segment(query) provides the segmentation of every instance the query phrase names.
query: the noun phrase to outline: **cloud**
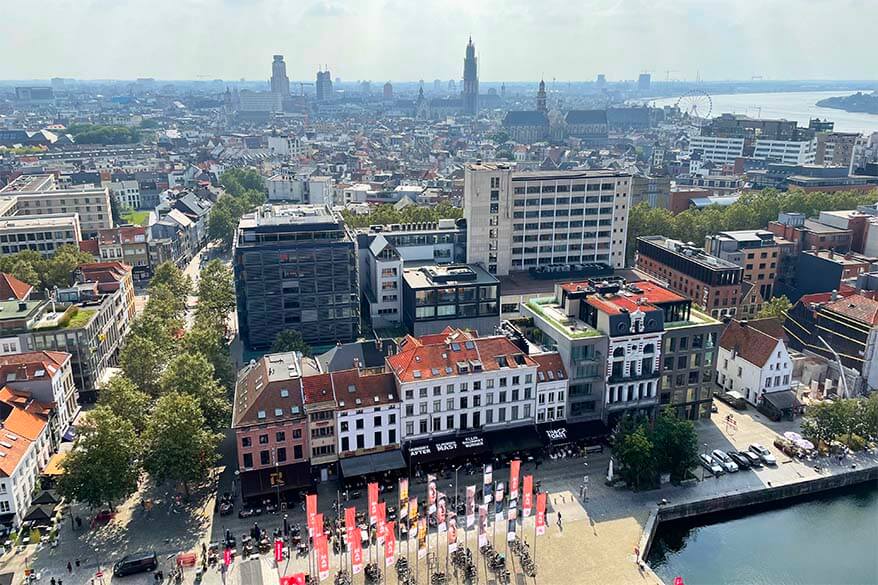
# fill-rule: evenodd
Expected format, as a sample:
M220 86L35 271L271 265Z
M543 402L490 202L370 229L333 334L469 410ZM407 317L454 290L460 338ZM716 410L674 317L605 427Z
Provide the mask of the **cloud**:
M878 3L873 0L493 0L163 0L2 0L5 27L0 39L0 54L6 55L0 74L3 78L46 78L57 75L84 78L130 78L145 76L169 79L195 78L266 79L270 73L271 54L285 54L291 79L312 79L319 64L329 64L334 74L346 79L403 80L460 78L465 40L471 34L478 48L482 80L533 80L542 76L581 81L603 72L611 79L631 79L644 70L662 79L669 70L676 78L749 79L752 74L775 79L834 78L878 78L878 61L872 59ZM47 26L47 16L63 26Z

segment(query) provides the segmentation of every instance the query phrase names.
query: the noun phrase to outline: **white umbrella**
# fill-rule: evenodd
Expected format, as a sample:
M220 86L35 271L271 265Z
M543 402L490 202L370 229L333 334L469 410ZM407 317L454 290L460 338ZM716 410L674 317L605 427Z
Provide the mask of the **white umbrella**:
M814 449L814 445L811 441L804 439L799 439L801 440L795 442L796 446L798 446L798 447L806 450L810 450Z
M614 459L610 458L608 467L607 480L610 484L613 480L613 460Z
M798 433L790 431L789 431L784 433L784 437L789 440L795 443L800 441L804 438Z

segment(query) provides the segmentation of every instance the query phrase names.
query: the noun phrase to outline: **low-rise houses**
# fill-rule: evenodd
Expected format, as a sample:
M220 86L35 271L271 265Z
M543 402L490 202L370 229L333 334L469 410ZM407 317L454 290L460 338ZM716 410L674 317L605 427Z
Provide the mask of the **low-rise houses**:
M727 326L720 338L717 368L717 384L727 392L737 392L747 401L756 406L761 405L765 394L790 390L792 381L792 361L783 339L774 336L753 325L747 320L732 320Z

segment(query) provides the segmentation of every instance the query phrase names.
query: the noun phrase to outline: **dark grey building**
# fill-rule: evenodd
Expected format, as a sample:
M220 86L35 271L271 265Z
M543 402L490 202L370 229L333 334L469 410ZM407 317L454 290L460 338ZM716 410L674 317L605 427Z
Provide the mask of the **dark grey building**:
M359 334L360 324L356 243L341 218L322 206L298 205L273 206L265 205L257 211L243 216L236 232L233 257L239 327L242 340L247 348L268 349L278 334L287 328L299 331L306 342L313 346L319 346L354 341Z
M408 330L415 336L441 332L448 326L478 330L481 335L490 335L499 324L500 310L500 281L478 265L434 265L403 271L403 322Z

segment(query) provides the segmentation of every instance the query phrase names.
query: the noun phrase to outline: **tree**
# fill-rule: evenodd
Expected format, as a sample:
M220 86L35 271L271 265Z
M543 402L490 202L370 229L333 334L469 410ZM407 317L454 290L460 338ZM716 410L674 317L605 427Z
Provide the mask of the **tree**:
M174 263L170 261L165 261L157 266L150 282L150 290L155 287L162 285L168 288L174 295L185 303L188 296L192 294L193 290L193 286L190 277L184 274L180 268Z
M218 260L211 260L201 272L198 288L198 303L196 309L196 315L208 323L212 323L218 330L225 331L230 312L234 310L236 301L234 284L231 270Z
M236 373L223 333L215 329L212 324L203 322L197 314L193 325L186 333L181 340L180 351L192 354L201 354L210 362L214 370L214 375L217 380L227 391L231 392L234 386Z
M698 446L698 438L694 426L691 421L678 418L672 408L666 408L657 419L651 434L654 450L654 457L656 468L661 472L670 473L672 479L678 481L687 478L689 469L697 464Z
M186 305L187 297L183 297L176 295L164 282L156 285L151 286L149 290L149 298L146 306L144 310L144 314L148 314L167 324L173 328L179 328L186 311Z
M878 441L878 393L873 392L865 401L863 407L863 434L864 438L874 441Z
M16 278L32 286L40 286L40 279L39 275L32 265L22 258L13 264L9 273Z
M212 209L208 219L208 236L210 240L219 240L225 248L230 248L233 242L235 231L237 227L239 218L234 216L228 206L221 206L218 204ZM227 198L222 198L221 201Z
M809 406L805 413L802 423L802 434L816 445L824 444L828 445L841 433L842 427L832 404L827 402L820 402Z
M107 384L100 388L98 404L107 408L117 416L131 423L136 433L140 434L144 430L152 400L149 395L142 391L132 382L122 374L117 374L110 379Z
M831 408L835 417L838 422L839 434L848 446L852 446L852 439L853 435L862 435L864 431L864 411L862 407L863 401L859 399L843 399L833 402Z
M628 485L637 491L643 487L651 486L655 479L656 471L655 461L653 453L653 444L650 440L645 425L640 425L632 432L624 435L617 448L614 448L614 455L618 457L621 466L620 473Z
M299 351L304 355L309 356L312 354L312 349L304 340L300 332L293 329L288 329L279 333L276 337L272 346L271 351L275 353Z
M782 323L785 321L787 313L791 309L792 304L786 296L781 295L781 296L772 298L763 304L756 318L773 318L777 319Z
M47 263L45 268L45 272L42 276L42 287L50 289L55 287L64 288L70 286L74 281L74 271L82 264L93 262L94 258L90 254L83 252L77 247L69 243L58 248L53 256Z
M208 427L214 431L218 431L229 426L229 418L231 409L225 392L214 377L214 371L212 366L204 355L182 353L173 357L160 378L160 386L163 394L184 394L190 396L196 400Z
M132 423L118 416L103 406L99 406L84 416L84 421L80 424L74 448L61 463L62 474L58 486L61 493L68 499L86 503L92 508L106 506L112 509L115 503L128 497L137 490L139 475L138 463L139 445Z
M188 497L190 484L204 480L217 459L216 450L219 440L219 436L205 429L205 421L197 402L193 397L183 394L171 393L163 396L158 400L143 435L144 459L144 468L156 483L160 484L169 480L182 483Z
M129 334L120 353L120 366L125 375L135 386L153 397L158 395L160 390L158 382L167 362L167 355L165 350L151 338L141 335Z

